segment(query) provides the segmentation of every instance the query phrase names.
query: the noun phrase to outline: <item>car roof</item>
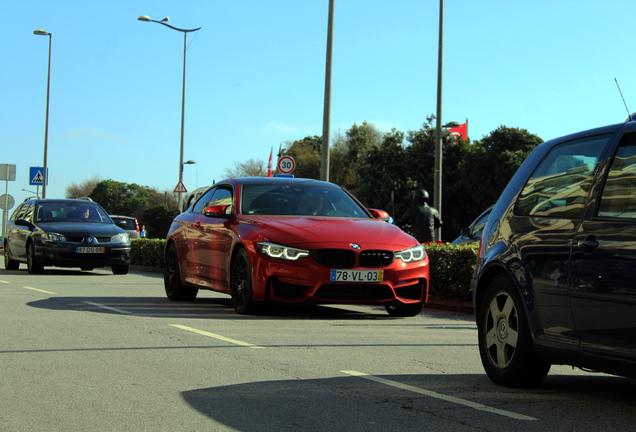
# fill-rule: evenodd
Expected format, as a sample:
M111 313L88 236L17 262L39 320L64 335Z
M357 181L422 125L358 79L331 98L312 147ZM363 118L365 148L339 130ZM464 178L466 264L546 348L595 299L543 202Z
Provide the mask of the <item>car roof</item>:
M227 179L218 183L238 183L242 185L253 185L272 184L287 185L310 184L326 187L341 188L337 184L319 180L304 178L271 177L241 177L239 178Z
M48 203L60 203L58 202L72 203L80 205L88 205L92 204L94 205L98 205L97 203L91 200L79 199L73 199L61 198L57 199L53 198L41 199L34 198L26 200L24 202L30 201L41 204Z

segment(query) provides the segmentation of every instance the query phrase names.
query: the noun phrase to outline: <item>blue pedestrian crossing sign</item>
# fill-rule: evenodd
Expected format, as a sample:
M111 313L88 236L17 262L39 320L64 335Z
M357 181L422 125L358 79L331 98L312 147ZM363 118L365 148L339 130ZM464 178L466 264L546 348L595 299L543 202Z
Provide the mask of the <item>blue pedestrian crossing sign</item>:
M41 167L30 167L30 173L29 177L30 181L29 184L32 185L43 185L44 177L43 172L43 168ZM47 183L46 183L48 186L48 175L47 178Z

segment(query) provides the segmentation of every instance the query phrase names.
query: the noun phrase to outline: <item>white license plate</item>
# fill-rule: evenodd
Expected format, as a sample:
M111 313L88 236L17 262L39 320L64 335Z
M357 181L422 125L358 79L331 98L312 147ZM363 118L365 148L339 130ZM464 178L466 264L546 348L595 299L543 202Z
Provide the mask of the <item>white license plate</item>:
M343 270L331 269L330 279L331 281L344 282L364 283L375 282L383 282L383 270Z
M105 252L105 248L103 247L76 247L76 252L79 253L103 253Z

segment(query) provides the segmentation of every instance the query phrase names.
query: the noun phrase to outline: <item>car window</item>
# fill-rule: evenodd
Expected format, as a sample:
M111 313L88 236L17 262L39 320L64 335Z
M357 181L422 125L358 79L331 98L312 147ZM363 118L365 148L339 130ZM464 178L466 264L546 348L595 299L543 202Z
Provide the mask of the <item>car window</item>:
M571 141L555 146L538 165L522 191L516 204L515 211L518 215L569 218L575 219L580 217L600 157L607 143L614 135L602 135Z
M244 185L242 195L242 213L250 215L280 215L348 217L369 218L368 214L346 192L339 188L317 186L310 184L297 184L289 185L263 184L261 185Z
M99 206L89 203L83 203L79 204L75 202L47 202L38 205L36 216L36 222L87 222L112 223L108 215Z
M222 187L218 187L220 188L213 189L204 195L194 206L193 211L199 213L204 213L205 209L211 206L216 205L228 205L226 212L226 214L231 214L232 210L232 194L231 190Z
M11 220L13 222L18 219L21 219L27 207L27 204L25 203L16 209L12 215Z
M605 217L630 218L636 218L636 135L631 135L624 138L613 159L610 168L603 190L599 207L598 215Z
M34 208L34 203L30 202L32 203L28 203L25 207L23 215L22 214L21 218L31 222Z
M474 223L474 226L471 234L475 237L481 237L484 228L488 220L490 214L490 210L480 218Z

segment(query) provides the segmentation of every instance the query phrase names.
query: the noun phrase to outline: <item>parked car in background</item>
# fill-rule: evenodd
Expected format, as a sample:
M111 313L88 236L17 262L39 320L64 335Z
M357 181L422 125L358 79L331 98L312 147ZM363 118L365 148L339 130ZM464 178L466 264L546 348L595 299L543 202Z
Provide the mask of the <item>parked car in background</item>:
M8 222L7 233L4 239L4 262L6 270L18 270L21 263L27 263L28 273L40 273L45 266L69 267L78 267L85 271L100 267L111 266L114 274L125 274L129 272L130 252L130 240L124 230L115 225L103 208L95 202L75 199L30 199L18 206Z
M110 215L110 217L116 225L122 228L128 234L130 239L136 239L140 238L140 231L137 219L133 217L128 216L114 215Z
M490 206L485 210L467 227L462 229L459 237L454 240L451 245L467 245L476 244L480 242L483 230L483 229L494 206Z
M208 190L210 186L208 186L204 187L198 188L189 193L188 194L185 198L183 205L182 212L186 210L191 207L194 203L204 192Z
M500 385L525 387L537 385L545 378L552 364L569 364L583 369L636 377L636 217L636 121L585 131L546 142L538 146L516 172L493 209L484 229L472 284L481 359L486 372L492 381Z
M166 240L164 284L167 297L172 300L194 300L200 288L230 294L236 312L243 314L251 313L262 303L268 301L292 304L313 303L384 305L389 315L410 316L419 314L427 298L429 274L428 258L422 245L397 227L381 220L388 216L386 212L367 209L345 190L334 184L308 179L254 177L228 180L216 184L201 195L194 205L174 219Z

